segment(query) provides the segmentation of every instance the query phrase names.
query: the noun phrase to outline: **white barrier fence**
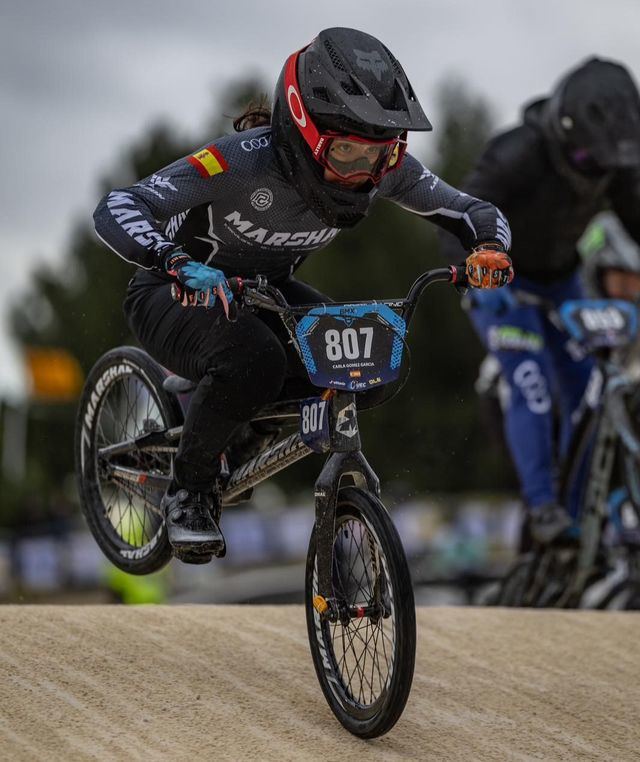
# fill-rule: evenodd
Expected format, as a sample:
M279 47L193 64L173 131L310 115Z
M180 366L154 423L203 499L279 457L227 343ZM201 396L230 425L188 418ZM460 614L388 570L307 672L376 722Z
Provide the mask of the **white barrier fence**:
M516 547L520 521L517 501L509 499L490 500L472 497L419 497L392 506L391 512L411 563L414 580L418 584L437 579L453 581L461 575L490 573L503 569ZM313 510L310 503L278 508L274 493L257 493L255 501L244 507L228 511L223 518L223 527L228 547L227 558L205 567L190 567L180 564L173 564L172 588L178 591L211 584L211 576L229 576L248 569L293 564L304 561L313 521ZM69 529L39 534L34 526L29 536L6 535L0 541L0 597L13 600L19 593L43 595L68 590L83 590L99 588L105 584L107 562L79 518L76 525Z

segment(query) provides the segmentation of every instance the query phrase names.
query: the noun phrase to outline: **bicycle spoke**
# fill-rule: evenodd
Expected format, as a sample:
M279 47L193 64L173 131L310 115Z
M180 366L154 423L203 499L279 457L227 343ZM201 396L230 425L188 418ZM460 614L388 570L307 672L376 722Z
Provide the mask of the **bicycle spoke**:
M391 600L390 618L373 620L369 616L351 620L344 624L340 621L328 624L325 630L327 643L333 651L337 672L346 693L355 702L366 707L373 704L384 694L393 665L394 642L389 633L393 633L395 625L395 614ZM368 527L355 517L346 517L336 533L333 564L334 592L340 606L349 611L358 606L381 606L379 588L382 583L380 577L386 574L379 543Z
M154 424L165 429L166 424L159 406L143 381L132 374L115 380L103 398L98 412L96 430L96 443L98 447L104 447L135 438L152 429ZM149 543L160 528L163 519L158 507L157 491L140 485L118 481L117 477L99 477L99 487L105 508L105 515L119 540L133 547L140 548ZM153 472L158 474L169 475L171 471L171 456L166 453L134 451L118 456L114 464L135 468L143 473Z

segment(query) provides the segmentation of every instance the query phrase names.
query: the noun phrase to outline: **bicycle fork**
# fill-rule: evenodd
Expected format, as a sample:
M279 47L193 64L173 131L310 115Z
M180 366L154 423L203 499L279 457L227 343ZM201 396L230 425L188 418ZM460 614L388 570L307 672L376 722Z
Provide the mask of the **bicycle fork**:
M314 486L315 512L317 593L314 599L314 606L320 615L336 622L344 613L339 611L333 588L333 553L337 499L343 477L350 476L357 487L368 490L377 496L381 495L378 478L362 453L357 418L355 395L347 392L337 392L329 401L329 418L330 454ZM369 615L367 606L345 613L351 618Z

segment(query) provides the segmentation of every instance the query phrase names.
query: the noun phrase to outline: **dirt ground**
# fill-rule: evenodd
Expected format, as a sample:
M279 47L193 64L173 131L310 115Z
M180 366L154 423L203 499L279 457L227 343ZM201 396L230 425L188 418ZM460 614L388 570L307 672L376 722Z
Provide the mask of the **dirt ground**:
M463 608L419 609L418 654L412 694L402 719L386 737L365 743L349 735L336 722L321 694L309 655L302 607L197 606L141 607L4 606L0 610L0 759L13 760L305 760L342 760L361 757L372 760L640 760L640 615L631 613L551 612Z

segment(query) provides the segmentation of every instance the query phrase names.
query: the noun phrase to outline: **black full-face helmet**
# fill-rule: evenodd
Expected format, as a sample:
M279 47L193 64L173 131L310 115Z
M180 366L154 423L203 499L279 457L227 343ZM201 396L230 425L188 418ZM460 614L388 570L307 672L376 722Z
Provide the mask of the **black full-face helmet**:
M618 63L593 57L567 74L557 86L549 101L548 108L548 119L552 136L559 141L567 157L577 169L603 171L640 166L640 96L637 88L627 69Z
M285 63L275 89L272 120L273 144L285 173L305 202L325 223L334 227L352 227L366 215L374 194L375 186L386 173L400 166L406 147L407 131L432 129L399 62L379 40L363 32L346 28L334 28L322 31L308 46L290 56ZM340 181L331 183L323 178L327 169ZM359 181L358 187L348 187L348 181L355 179Z

